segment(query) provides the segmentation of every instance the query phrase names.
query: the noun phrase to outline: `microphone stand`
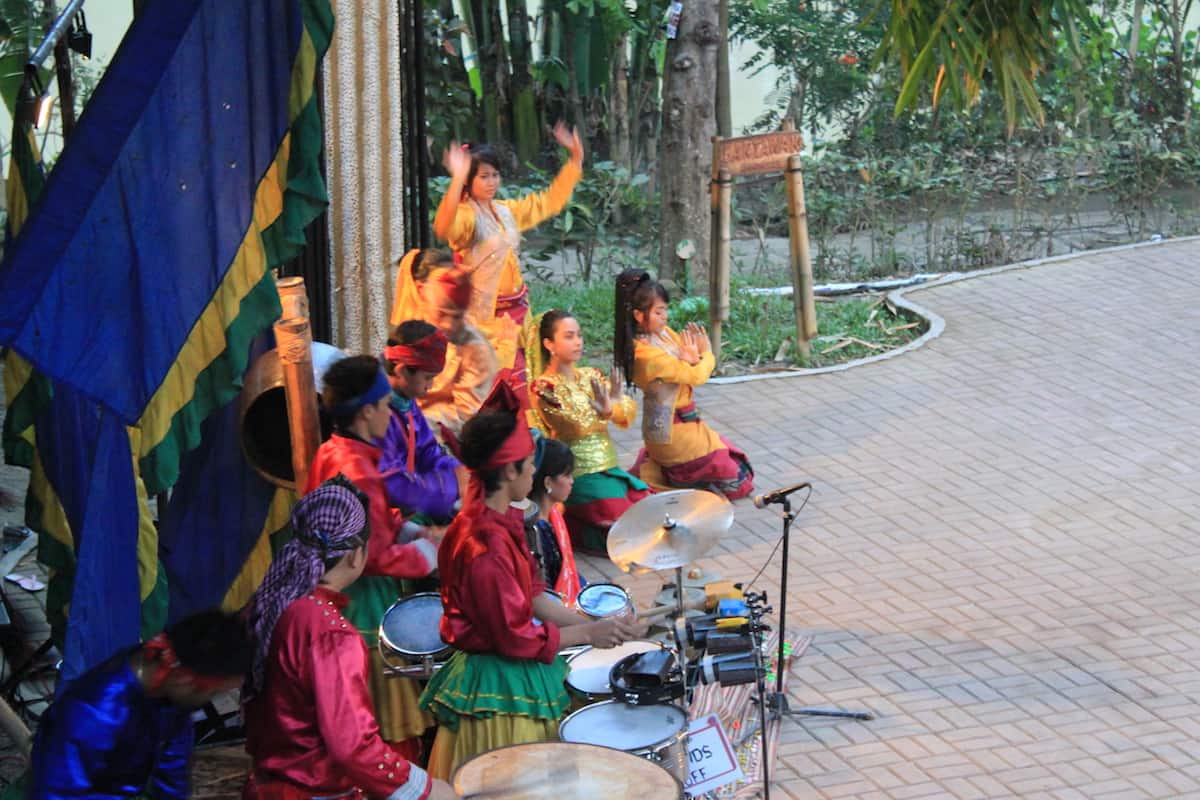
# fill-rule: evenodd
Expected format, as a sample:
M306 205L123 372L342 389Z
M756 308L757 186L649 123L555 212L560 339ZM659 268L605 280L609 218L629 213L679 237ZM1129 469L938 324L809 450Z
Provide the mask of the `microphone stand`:
M769 695L769 703L772 711L775 715L792 717L801 715L846 718L868 721L875 718L870 712L864 712L806 707L791 709L783 686L785 646L787 630L787 597L790 538L790 530L795 517L788 498L784 497L781 502L783 508L782 521L782 560L780 586L781 590L779 624L779 636L777 656L775 691Z

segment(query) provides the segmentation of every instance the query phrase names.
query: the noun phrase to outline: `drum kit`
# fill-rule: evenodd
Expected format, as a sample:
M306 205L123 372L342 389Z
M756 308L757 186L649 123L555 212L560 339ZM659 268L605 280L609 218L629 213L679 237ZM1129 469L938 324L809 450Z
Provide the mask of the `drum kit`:
M675 585L664 587L659 606L637 614L640 618L667 617L665 641L631 641L610 649L582 647L564 651L569 667L566 683L575 709L559 723L559 742L518 745L488 752L463 764L453 777L454 788L461 796L498 798L579 797L683 797L688 777L687 735L689 691L699 683L730 685L757 682L761 697L766 667L762 644L765 615L771 612L764 594L743 593L740 584L710 583L707 589L685 585L683 570L712 549L733 524L733 507L724 497L704 491L682 490L654 494L633 505L610 529L607 542L609 558L624 572L636 574L673 569ZM442 609L437 594L423 593L403 598L386 611L380 626L379 649L392 675L428 679L450 655L437 633ZM630 593L614 583L594 583L582 589L575 604L578 611L593 618L636 614Z

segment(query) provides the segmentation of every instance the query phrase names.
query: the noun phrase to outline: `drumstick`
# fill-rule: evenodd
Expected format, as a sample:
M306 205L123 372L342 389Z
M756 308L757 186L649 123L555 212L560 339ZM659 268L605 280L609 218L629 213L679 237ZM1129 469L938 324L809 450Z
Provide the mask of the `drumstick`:
M638 614L638 618L643 620L656 617L663 616L676 612L678 606L674 603L652 607ZM705 606L706 601L704 598L685 602L683 606L685 610L701 609Z

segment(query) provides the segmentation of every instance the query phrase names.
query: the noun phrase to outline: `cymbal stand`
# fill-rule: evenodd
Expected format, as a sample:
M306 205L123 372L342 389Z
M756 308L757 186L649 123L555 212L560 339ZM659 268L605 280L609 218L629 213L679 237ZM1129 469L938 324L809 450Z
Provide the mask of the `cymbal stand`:
M759 723L760 747L759 762L761 766L764 796L764 800L770 800L770 775L771 767L768 755L769 742L767 708L769 704L769 697L766 686L766 678L767 670L763 650L763 634L771 629L763 623L762 618L773 610L767 603L766 593L745 592L745 599L751 616L750 631L754 647L756 699L759 710Z
M786 694L783 690L785 648L787 629L787 596L790 537L790 530L795 518L789 499L785 497L780 501L783 509L782 518L782 560L780 584L780 598L779 633L777 657L775 690L769 696L770 707L775 715L792 717L801 715L857 719L867 721L874 719L874 715L869 712L864 712L808 707L794 709L790 708Z

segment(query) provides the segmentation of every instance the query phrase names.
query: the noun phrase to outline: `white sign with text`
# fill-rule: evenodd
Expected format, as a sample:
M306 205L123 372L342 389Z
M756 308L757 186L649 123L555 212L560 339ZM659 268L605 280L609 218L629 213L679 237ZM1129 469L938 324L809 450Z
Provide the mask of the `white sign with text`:
M698 796L736 781L744 780L744 776L728 737L716 715L709 715L692 721L689 726L687 742L688 758L688 775L684 787L690 796Z

